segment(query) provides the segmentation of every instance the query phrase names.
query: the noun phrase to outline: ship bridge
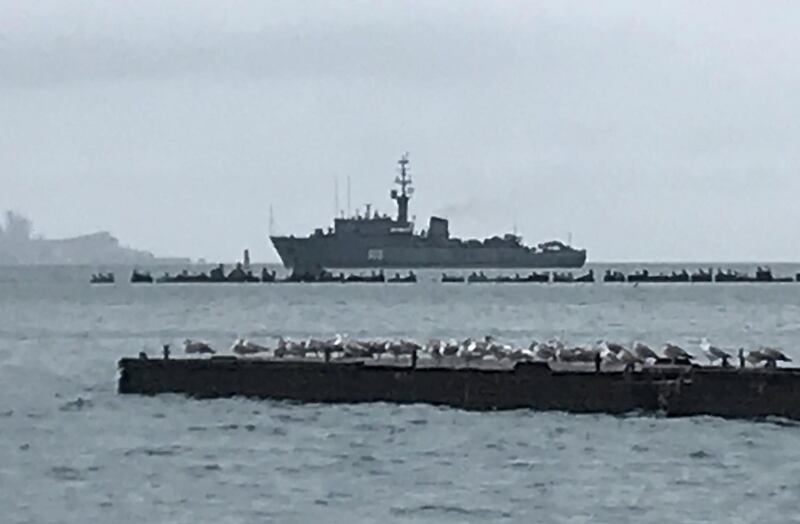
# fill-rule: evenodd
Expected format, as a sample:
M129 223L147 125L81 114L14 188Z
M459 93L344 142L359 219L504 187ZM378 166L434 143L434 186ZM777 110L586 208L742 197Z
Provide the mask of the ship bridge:
M410 234L414 231L410 224L402 225L390 217L386 216L375 216L368 218L337 218L334 222L334 230L336 235L352 236L384 236L392 234Z

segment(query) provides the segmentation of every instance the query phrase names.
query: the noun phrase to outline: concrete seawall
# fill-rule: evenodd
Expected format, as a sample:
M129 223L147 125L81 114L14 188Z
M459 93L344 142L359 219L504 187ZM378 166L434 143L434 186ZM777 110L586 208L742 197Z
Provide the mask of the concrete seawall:
M690 375L681 380L662 388L662 407L668 416L712 415L730 418L756 418L774 416L800 420L800 369L754 369L723 371L700 368L695 368Z
M305 402L367 402L426 403L478 410L528 408L565 411L622 413L640 409L657 410L657 398L650 374L552 372L546 364L521 364L512 369L428 368L388 365L384 366L349 363L296 362L276 360L238 359L224 360L196 359L155 360L121 359L120 364L119 392L140 394L181 393L200 398L239 396L293 400Z
M571 371L553 371L546 363L521 363L506 369L427 367L414 368L407 365L297 361L277 359L125 359L120 360L119 393L128 394L178 393L198 398L212 398L237 396L325 403L389 402L398 403L425 403L474 410L527 409L619 414L634 411L660 413L671 416L711 415L736 418L776 416L800 420L800 369L732 369L689 367L655 367L631 373L615 372L592 373Z

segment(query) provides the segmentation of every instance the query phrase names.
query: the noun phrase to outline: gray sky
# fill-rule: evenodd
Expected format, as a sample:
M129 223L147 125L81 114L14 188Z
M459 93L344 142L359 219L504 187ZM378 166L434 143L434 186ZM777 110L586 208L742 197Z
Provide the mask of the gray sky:
M800 260L800 148L800 3L794 2L589 2L222 2L207 0L0 1L0 209L15 208L32 217L38 231L54 238L107 228L129 245L162 254L232 260L247 246L257 261L278 259L266 240L271 202L278 232L303 234L330 222L334 211L333 182L338 175L342 207L346 176L351 175L353 206L368 202L393 213L388 193L399 153L409 150L418 192L410 204L420 226L437 212L450 217L452 234L479 237L517 229L531 243L573 235L574 244L588 248L590 260Z

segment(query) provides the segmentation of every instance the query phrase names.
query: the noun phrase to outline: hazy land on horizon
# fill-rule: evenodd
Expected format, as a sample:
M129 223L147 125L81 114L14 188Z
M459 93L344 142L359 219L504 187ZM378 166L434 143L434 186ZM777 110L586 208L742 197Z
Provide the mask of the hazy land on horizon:
M326 226L344 205L348 178L353 209L393 210L388 196L398 155L409 150L416 191L409 207L421 225L433 214L450 218L453 236L483 238L517 229L529 244L570 237L594 259L653 260L797 260L800 181L798 67L800 3L676 2L657 4L623 0L592 4L568 1L481 3L354 3L240 2L234 7L214 2L11 2L4 11L3 51L0 55L0 122L14 123L0 128L0 209L17 206L34 218L48 237L68 237L103 227L131 245L195 258L230 259L248 247L255 261L275 257L267 240L269 209L273 205L276 233L304 235Z
M169 266L202 267L217 263L234 264L242 259L241 252L216 260L204 257L194 259L176 254L169 256L160 256L147 251L126 246L108 231L101 231L83 234L72 238L45 238L34 233L33 222L19 213L6 211L4 224L0 225L0 266L58 266L62 265L87 266ZM697 259L649 260L640 258L595 260L589 250L587 260L587 266L600 267L610 267L616 265L631 267L638 265L654 268L680 266L705 268L725 266L752 267L759 265L794 265L798 260L773 260L755 259L721 260ZM266 259L253 261L256 266L282 266L277 254L271 247ZM252 246L243 246L242 250L247 249L252 250ZM265 234L264 242L269 244L269 239Z

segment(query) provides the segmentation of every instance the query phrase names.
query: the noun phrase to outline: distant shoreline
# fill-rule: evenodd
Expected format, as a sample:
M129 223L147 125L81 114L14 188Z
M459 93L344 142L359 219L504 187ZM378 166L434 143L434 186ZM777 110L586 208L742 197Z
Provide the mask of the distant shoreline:
M68 238L50 239L34 235L33 221L14 211L6 211L4 224L0 226L0 266L40 266L130 264L151 266L181 264L191 264L190 257L159 257L148 251L130 248L121 244L118 238L105 230Z

